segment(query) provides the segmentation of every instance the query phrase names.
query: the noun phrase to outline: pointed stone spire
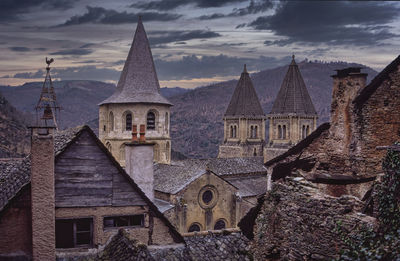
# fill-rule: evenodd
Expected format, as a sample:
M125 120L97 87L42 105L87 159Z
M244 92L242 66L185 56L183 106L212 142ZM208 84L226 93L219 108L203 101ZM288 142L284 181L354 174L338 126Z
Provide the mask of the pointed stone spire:
M100 104L115 103L151 103L172 105L169 101L160 94L160 88L154 64L149 42L142 22L141 16L139 16L137 27L131 47L118 83L116 91L114 94Z
M285 114L312 115L317 115L315 108L310 97L303 79L297 64L296 65L294 53L289 67L271 111L270 114Z
M225 116L264 116L264 113L259 101L258 97L254 88L250 77L247 71L246 65L244 65L244 69L239 80L225 114Z

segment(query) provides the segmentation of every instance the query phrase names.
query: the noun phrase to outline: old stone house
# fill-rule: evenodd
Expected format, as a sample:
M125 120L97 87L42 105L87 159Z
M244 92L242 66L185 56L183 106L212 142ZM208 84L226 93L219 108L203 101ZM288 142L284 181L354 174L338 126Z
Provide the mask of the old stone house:
M171 159L170 115L170 108L172 105L167 99L160 94L160 88L154 64L150 47L144 27L140 17L139 19L135 35L115 92L108 98L99 104L99 137L113 155L122 166L125 166L125 143L131 140L132 125L145 125L147 140L154 142L154 161L168 164Z
M247 157L262 156L265 144L265 124L266 118L249 75L246 69L246 65L244 65L244 69L238 82L227 109L224 116L224 138L223 143L219 147L218 158Z
M300 71L293 55L292 60L281 86L270 113L268 114L269 126L269 140L264 152L265 162L283 153L303 139L316 129L318 116L306 87Z
M347 194L351 194L362 198L373 180L382 172L381 161L385 152L377 149L381 146L389 145L400 139L400 55L382 71L366 86L366 74L362 73L360 68L349 68L337 71L337 74L333 75L333 93L331 109L331 122L323 124L316 129L312 134L285 153L267 162L266 166L273 180L277 180L289 175L299 175L315 183L328 194L336 196Z
M130 176L118 163L89 127L86 126L54 133L52 128L32 128L32 147L30 156L22 160L0 162L1 173L0 202L0 256L4 258L8 256L20 256L21 260L28 260L32 257L36 260L55 260L55 256L66 255L76 252L93 252L108 241L120 228L124 228L132 238L146 245L165 245L183 242L182 237L145 194L136 184Z

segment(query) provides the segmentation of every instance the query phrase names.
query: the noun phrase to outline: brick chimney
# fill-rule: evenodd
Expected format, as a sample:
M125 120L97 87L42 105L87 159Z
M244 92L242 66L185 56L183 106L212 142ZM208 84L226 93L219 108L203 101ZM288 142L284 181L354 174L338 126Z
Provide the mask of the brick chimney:
M357 67L351 67L337 71L337 75L332 75L333 79L333 88L331 110L331 120L330 135L334 137L342 143L343 149L348 148L351 139L354 120L352 116L353 114L353 109L352 102L357 95L359 91L365 87L367 74L365 73L361 73L361 68Z
M154 201L154 180L153 159L154 155L153 148L154 144L145 142L145 125L140 125L140 138L138 143L137 139L125 144L125 151L126 155L125 158L126 168L125 166L126 171L129 175L142 190L147 196L150 200ZM137 130L136 126L133 127Z
M31 194L32 216L32 239L33 261L46 260L55 260L55 200L54 177L54 127L31 127Z

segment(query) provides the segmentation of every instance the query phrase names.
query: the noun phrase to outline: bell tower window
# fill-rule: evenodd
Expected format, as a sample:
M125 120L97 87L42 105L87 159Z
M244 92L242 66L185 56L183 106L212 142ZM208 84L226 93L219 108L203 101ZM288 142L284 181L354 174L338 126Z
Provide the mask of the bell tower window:
M155 128L155 117L156 119L154 112L148 112L147 117L147 129L150 130L154 130Z
M132 115L131 113L127 113L125 117L126 128L124 129L127 131L131 131L132 129Z

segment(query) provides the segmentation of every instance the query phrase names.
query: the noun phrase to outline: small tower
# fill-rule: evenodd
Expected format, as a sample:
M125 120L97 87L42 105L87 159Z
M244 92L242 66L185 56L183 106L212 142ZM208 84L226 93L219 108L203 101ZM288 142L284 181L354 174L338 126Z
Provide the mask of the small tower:
M266 118L249 75L246 69L246 65L244 65L244 69L239 80L228 107L224 116L224 139L223 144L219 146L219 151L218 158L246 157L263 156L263 150L265 142L265 124Z
M57 102L55 93L52 81L50 74L50 64L55 61L52 57L49 61L46 56L46 63L47 63L45 80L44 80L39 100L35 107L36 115L36 126L49 127L55 127L58 131L57 119L59 114L60 108Z
M318 116L308 92L305 84L295 60L295 56L293 54L291 63L282 84L278 94L275 100L271 111L268 115L269 123L269 141L264 153L265 162L286 151L291 147L303 139L316 129Z
M145 125L146 137L149 142L154 142L154 162L170 164L171 157L170 118L170 108L172 104L160 94L160 88L149 43L141 18L139 17L135 35L122 72L115 93L99 104L99 138L105 145L122 166L125 166L125 143L132 140L132 125Z

